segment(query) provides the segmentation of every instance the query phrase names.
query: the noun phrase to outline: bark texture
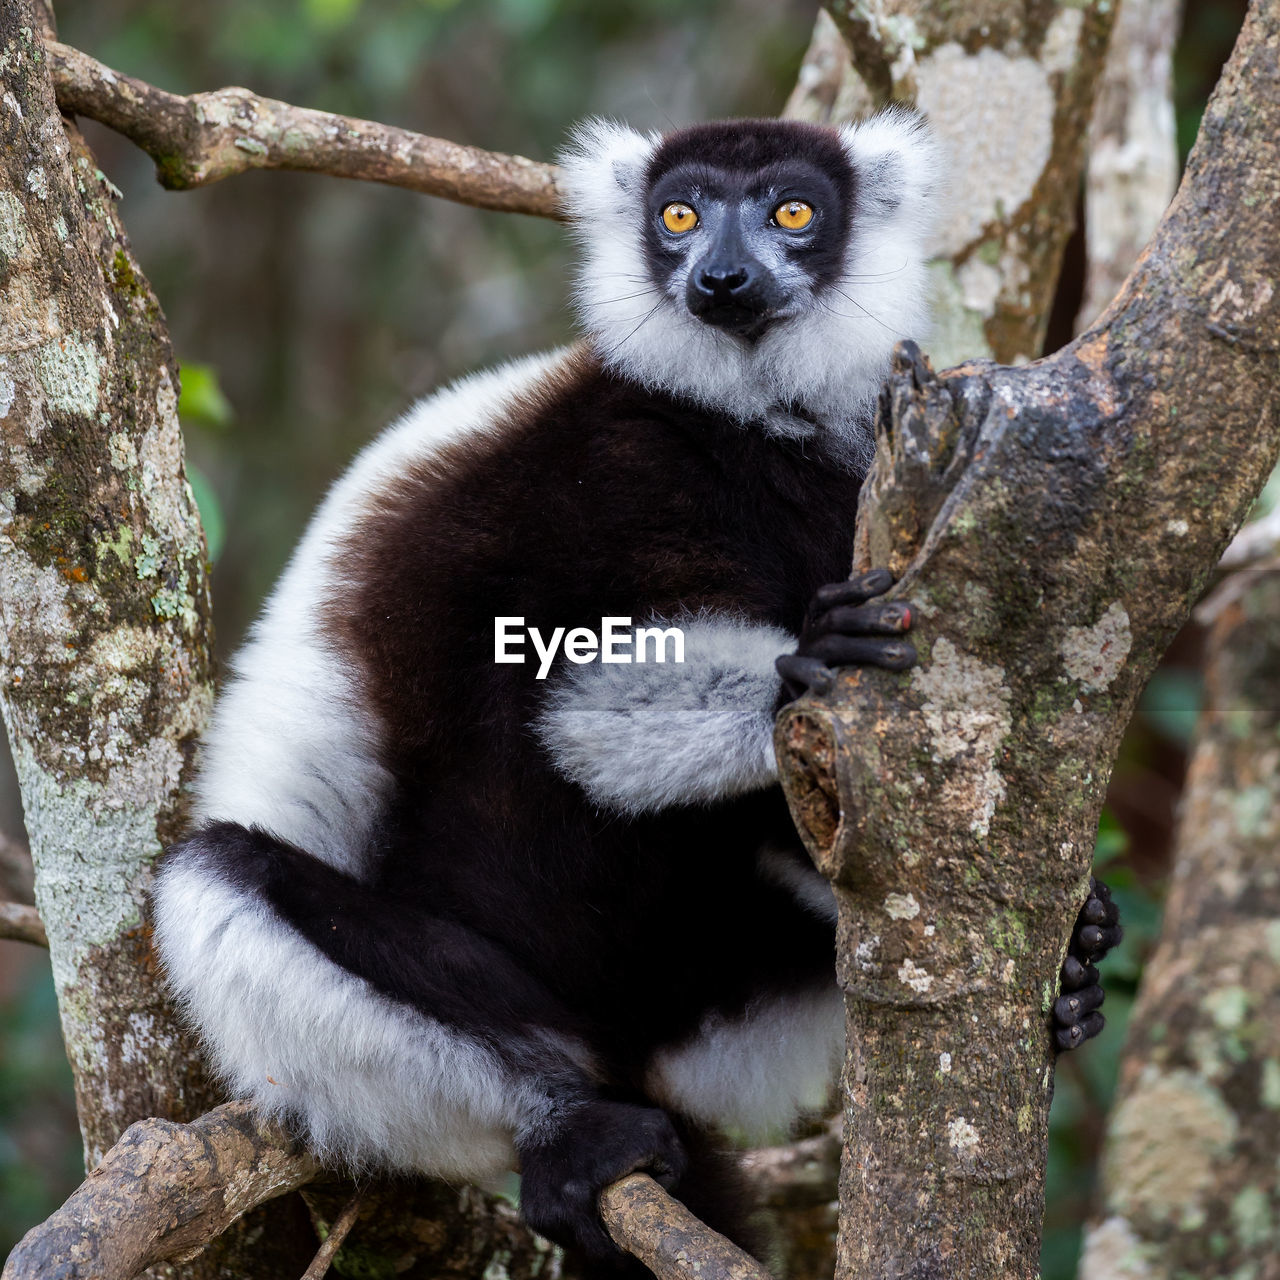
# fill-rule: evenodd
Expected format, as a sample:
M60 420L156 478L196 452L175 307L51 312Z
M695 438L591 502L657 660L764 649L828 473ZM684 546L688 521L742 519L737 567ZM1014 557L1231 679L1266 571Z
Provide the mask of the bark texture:
M1182 16L1182 0L1123 0L1119 7L1089 136L1086 176L1086 282L1079 317L1079 330L1096 320L1115 295L1155 229L1177 186L1179 163L1172 95L1172 52Z
M340 1254L345 1274L402 1276L410 1280L472 1280L480 1274L528 1280L557 1280L566 1275L559 1252L520 1223L514 1205L471 1187L460 1189L423 1179L390 1179L363 1184L355 1211L351 1183L326 1176L316 1158L272 1123L263 1122L246 1102L222 1105L188 1125L153 1119L133 1124L69 1200L51 1217L24 1237L5 1264L3 1280L129 1280L148 1266L190 1260L255 1207L301 1187L318 1237L327 1242L341 1223L344 1241L328 1255ZM647 1176L633 1175L603 1192L602 1208L607 1226L620 1246L643 1258L662 1280L770 1280L758 1263L700 1222Z
M185 476L177 417L177 372L160 308L138 268L114 207L113 190L55 104L41 33L52 29L48 7L15 2L0 8L0 70L5 106L0 115L0 647L0 704L20 782L36 874L35 897L48 936L64 1040L73 1073L87 1168L93 1168L130 1123L143 1116L190 1119L220 1100L160 986L144 917L153 860L180 829L183 782L212 697L208 590L203 535ZM265 1275L313 1250L290 1256L285 1217L277 1217L268 1242L251 1244ZM234 1235L193 1275L214 1274L245 1242Z
M1244 588L1223 610L1211 634L1206 667L1207 703L1198 731L1180 823L1172 884L1160 943L1145 969L1104 1150L1101 1215L1088 1233L1080 1274L1126 1280L1172 1280L1176 1277L1247 1276L1267 1280L1280 1276L1280 935L1280 570L1243 574Z
M153 158L160 184L173 189L193 188L254 168L290 169L385 183L483 208L559 218L554 166L462 145L373 122L297 107L235 87L187 96L175 95L114 71L76 49L56 43L48 47L58 104L67 112L97 120L129 138Z
M938 366L989 356L1008 363L1041 352L1065 244L1073 228L1087 134L1115 8L1110 0L1088 0L1078 5L1047 5L1034 0L941 4L928 0L835 0L821 13L786 115L831 123L847 122L890 102L913 103L926 112L949 153L947 216L934 243L935 324L928 344Z
M245 1103L224 1105L187 1126L153 1119L133 1124L69 1200L44 1224L24 1238L10 1256L3 1273L6 1280L30 1280L57 1275L60 1280L94 1276L109 1280L128 1280L156 1262L190 1259L247 1211L315 1178L319 1165L275 1129L259 1125Z
M903 577L893 594L915 602L920 667L900 677L866 671L843 675L829 694L796 704L780 718L777 739L785 787L813 857L837 885L840 968L850 1019L839 1277L1036 1277L1052 1061L1047 1018L1074 916L1085 895L1097 819L1119 738L1138 693L1269 474L1280 446L1280 239L1274 235L1274 207L1280 196L1280 2L1256 3L1207 113L1182 186L1159 231L1102 323L1052 359L1020 370L968 364L936 378L904 352L883 402L877 462L862 495L858 563L887 564Z
M143 913L150 866L165 840L176 835L186 765L212 696L203 536L184 475L176 411L177 375L158 305L137 268L114 210L111 190L75 131L66 129L55 105L41 44L24 5L8 4L0 15L4 89L12 103L0 118L0 268L4 294L0 319L0 700L22 789L36 872L36 898L50 938L54 974L90 1167L137 1116L199 1114L211 1098L155 981Z

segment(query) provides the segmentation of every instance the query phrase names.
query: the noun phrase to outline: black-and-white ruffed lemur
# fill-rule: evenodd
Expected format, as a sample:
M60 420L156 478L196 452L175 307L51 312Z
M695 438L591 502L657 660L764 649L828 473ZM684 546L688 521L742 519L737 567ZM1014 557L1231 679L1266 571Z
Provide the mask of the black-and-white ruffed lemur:
M701 125L660 137L601 122L584 126L562 161L564 204L583 251L578 286L583 342L464 380L419 404L360 455L324 501L238 659L204 742L195 834L168 854L155 889L156 939L168 977L233 1092L293 1125L318 1153L342 1162L482 1181L518 1166L524 1217L544 1235L612 1265L618 1259L597 1215L599 1189L632 1169L650 1170L711 1225L742 1241L745 1219L719 1135L775 1135L826 1098L843 1049L844 1020L835 978L832 892L806 858L778 786L771 737L776 710L832 665L910 666L910 606L869 602L891 584L883 571L845 582L875 400L894 344L926 322L925 242L937 197L937 147L919 117L895 111L843 130L772 120ZM684 662L583 661L584 646L564 645L552 663L496 661L495 620L518 619L548 638L615 617L684 631ZM1095 894L1082 913L1056 1014L1060 1044L1087 1039L1101 1024L1095 958L1117 935L1113 908Z

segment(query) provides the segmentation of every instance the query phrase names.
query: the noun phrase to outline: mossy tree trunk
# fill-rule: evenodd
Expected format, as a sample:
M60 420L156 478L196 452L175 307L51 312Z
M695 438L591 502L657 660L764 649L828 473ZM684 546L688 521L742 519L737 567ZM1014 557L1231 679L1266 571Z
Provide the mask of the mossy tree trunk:
M919 668L898 677L866 672L841 676L830 693L795 704L780 719L777 739L788 796L814 858L835 882L840 912L839 959L850 1021L838 1278L989 1280L1037 1276L1052 1065L1048 1015L1072 923L1086 891L1098 814L1122 730L1141 689L1273 466L1280 446L1280 246L1273 215L1280 197L1280 1L1256 2L1206 116L1182 186L1155 238L1100 324L1052 359L1021 369L966 365L936 378L904 358L882 409L882 437L859 517L859 563L889 564L903 577L894 594L916 602Z
M1009 362L1039 355L1046 335L1065 245L1074 227L1088 128L1101 78L1116 5L1110 0L1049 4L1026 0L1016 3L944 4L931 0L832 0L821 13L785 115L828 123L849 122L893 101L911 103L926 111L949 154L947 211L934 241L935 322L928 345L938 367L981 356Z
M1128 1280L1280 1276L1280 880L1280 567L1246 576L1246 585L1221 613L1211 634L1206 667L1207 703L1200 722L1178 832L1172 886L1159 945L1145 968L1104 1151L1101 1215L1089 1232L1079 1275Z
M0 114L0 572L0 703L20 781L36 874L36 898L48 935L64 1039L72 1070L88 1169L139 1116L193 1119L220 1099L159 983L145 917L152 865L166 842L178 837L192 753L212 701L210 606L202 529L185 476L177 412L178 374L160 307L138 267L114 206L115 193L76 129L57 110L42 46L52 20L41 6L7 2L0 12L0 69L6 106ZM277 1213L271 1237L280 1253L254 1246L267 1275L304 1261L315 1242L284 1228L286 1221L307 1228L298 1205ZM189 1274L215 1274L219 1257L211 1257ZM239 1247L234 1232L220 1247L225 1260Z

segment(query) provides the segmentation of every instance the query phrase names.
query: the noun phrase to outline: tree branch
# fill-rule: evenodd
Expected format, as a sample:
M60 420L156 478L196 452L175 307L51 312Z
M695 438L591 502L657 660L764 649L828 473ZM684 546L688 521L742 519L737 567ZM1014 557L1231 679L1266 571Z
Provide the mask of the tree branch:
M61 1208L25 1236L9 1257L2 1280L34 1280L55 1273L64 1279L129 1280L145 1268L161 1262L188 1260L251 1208L313 1180L321 1166L277 1127L260 1122L247 1103L226 1103L186 1126L154 1118L133 1124Z
M0 901L0 939L21 941L45 948L49 946L47 934L36 907L7 901Z
M62 111L91 118L126 136L154 159L159 183L170 189L189 189L255 168L295 170L384 183L482 208L559 218L555 166L458 144L377 123L294 106L235 87L186 96L172 94L108 68L82 52L57 42L47 46L57 100Z
M1168 900L1159 944L1147 963L1130 1025L1104 1152L1098 1212L1087 1236L1079 1277L1274 1275L1280 1250L1280 1225L1271 1209L1280 1193L1280 879L1280 615L1280 572L1236 574L1243 591L1218 619L1209 637L1205 667L1206 695L1182 804Z
M330 1228L314 1259L301 1280L320 1280L327 1274L335 1256L356 1222L362 1206L362 1197L358 1191L348 1202Z
M601 1194L601 1211L605 1226L618 1245L641 1260L662 1280L687 1280L692 1273L700 1280L770 1280L769 1274L759 1263L722 1236L707 1227L649 1177L634 1173L609 1187Z
M150 1265L190 1260L245 1213L268 1200L310 1184L323 1170L317 1159L273 1123L261 1120L247 1102L223 1104L187 1126L153 1118L133 1124L63 1206L23 1238L5 1265L3 1280L36 1280L55 1271L64 1280L129 1280ZM606 1226L620 1247L638 1256L664 1280L687 1280L693 1268L700 1280L770 1280L767 1272L754 1260L698 1220L647 1176L633 1175L605 1190L600 1203ZM356 1217L348 1195L328 1237L346 1234ZM330 1260L342 1241L337 1242L312 1265ZM407 1214L402 1188L396 1199L401 1217Z

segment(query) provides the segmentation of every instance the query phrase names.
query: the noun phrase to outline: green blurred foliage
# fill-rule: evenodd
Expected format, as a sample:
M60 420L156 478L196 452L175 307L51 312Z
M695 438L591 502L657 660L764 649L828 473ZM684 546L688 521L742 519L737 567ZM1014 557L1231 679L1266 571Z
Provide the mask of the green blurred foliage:
M0 1120L0 1259L4 1258L28 1228L48 1214L83 1177L70 1070L63 1051L48 955L19 943L0 943Z

